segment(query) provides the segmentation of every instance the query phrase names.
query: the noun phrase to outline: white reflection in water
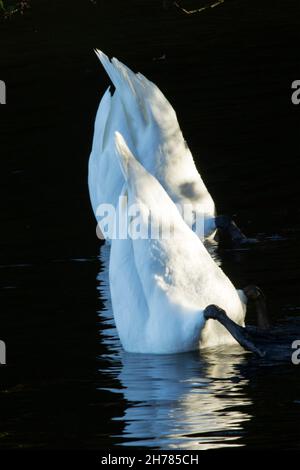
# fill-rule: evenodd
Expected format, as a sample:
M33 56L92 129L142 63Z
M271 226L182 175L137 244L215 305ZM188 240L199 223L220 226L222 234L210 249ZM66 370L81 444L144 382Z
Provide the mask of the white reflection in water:
M124 415L114 418L122 422L122 435L114 437L121 437L123 445L146 446L164 449L205 449L243 445L239 442L243 434L243 423L252 418L247 410L250 403L245 390L248 380L240 375L239 368L245 361L245 354L238 346L229 350L211 350L201 354L197 352L171 355L148 355L127 353L122 350L114 325L109 294L108 275L108 266L109 248L103 245L100 256L103 267L98 277L101 296L105 303L105 308L99 313L102 320L102 341L106 344L108 352L107 356L108 362L103 372L120 383L121 388L108 389L112 392L122 393L128 403Z

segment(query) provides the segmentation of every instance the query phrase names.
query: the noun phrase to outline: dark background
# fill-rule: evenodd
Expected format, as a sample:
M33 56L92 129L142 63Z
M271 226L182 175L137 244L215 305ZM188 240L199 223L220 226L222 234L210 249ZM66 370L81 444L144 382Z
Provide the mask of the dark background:
M157 83L177 111L179 122L205 182L215 201L218 212L232 214L247 234L279 235L290 240L288 255L282 250L271 268L270 258L262 258L256 253L247 260L249 268L245 280L255 282L261 269L265 289L273 299L274 311L290 304L297 306L299 279L299 139L300 107L291 103L291 83L300 77L300 4L298 0L226 0L224 5L193 15L185 15L169 2L146 0L79 1L31 1L31 9L0 22L0 78L7 84L7 104L0 107L1 163L0 181L1 239L0 293L1 297L0 338L6 341L8 365L0 369L1 400L0 446L98 447L115 425L107 420L125 404L113 402L103 394L103 406L96 409L86 406L94 399L97 361L103 350L98 333L97 309L101 306L96 289L97 259L99 243L95 235L95 223L89 202L87 183L87 166L93 131L93 121L100 98L108 85L108 80L92 49L96 47L119 59ZM239 279L239 267L230 267L233 279ZM200 6L200 1L182 2L188 6ZM259 269L251 265L260 259ZM280 303L275 294L282 291ZM165 60L153 60L165 54Z

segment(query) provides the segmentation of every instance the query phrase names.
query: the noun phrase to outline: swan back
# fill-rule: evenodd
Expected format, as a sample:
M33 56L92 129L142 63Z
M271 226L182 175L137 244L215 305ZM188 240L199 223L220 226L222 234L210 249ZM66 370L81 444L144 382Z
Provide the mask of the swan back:
M121 132L138 160L145 168L149 172L156 177L174 202L179 204L183 207L189 206L190 217L185 219L191 228L195 223L195 219L203 219L205 235L209 234L215 229L214 220L215 209L213 201L197 170L191 153L183 137L174 109L157 86L141 74L136 74L114 57L111 62L108 57L101 51L95 51L115 87L114 97L118 95L117 106L113 107L119 112L108 116L104 111L102 119L96 119L95 126L95 133L102 134L106 116L115 131ZM97 166L102 167L102 158L113 165L112 178L105 180L105 176L98 171L97 181L91 176L89 185L91 194L96 194L94 201L99 200L99 204L111 194L119 196L123 183L117 170L114 178L115 169L113 147L113 138L109 147L110 151L103 154L103 151L95 138L91 157L94 163L90 168L90 172ZM102 114L103 104L101 100L98 114ZM114 190L105 190L108 183ZM111 132L106 134L111 140ZM94 189L95 183L100 189ZM199 223L200 231L204 228ZM111 203L110 198L104 202ZM204 234L199 232L199 237Z
M129 351L142 352L168 353L186 351L217 344L230 343L233 339L222 326L210 320L205 323L203 316L203 311L207 305L214 303L225 309L230 317L239 324L243 324L245 312L244 307L236 290L225 274L214 262L199 239L184 222L176 206L155 177L148 173L132 154L121 135L116 133L116 145L121 167L125 178L128 201L128 207L135 205L139 210L140 237L132 237L126 240L113 240L110 267L112 282L112 298L116 322L124 348ZM135 296L143 298L143 305L147 305L143 311L139 309L135 310L136 298L130 312L131 318L126 318L127 326L134 328L139 323L143 341L137 349L135 344L122 341L123 313L118 303L117 292L123 292L123 300L130 306L132 300L127 292L127 282L137 277L141 295L136 289ZM123 251L122 244L131 254L123 264L118 263L116 253ZM153 238L153 233L157 234L160 229L163 236ZM209 337L204 333L208 327L210 331Z

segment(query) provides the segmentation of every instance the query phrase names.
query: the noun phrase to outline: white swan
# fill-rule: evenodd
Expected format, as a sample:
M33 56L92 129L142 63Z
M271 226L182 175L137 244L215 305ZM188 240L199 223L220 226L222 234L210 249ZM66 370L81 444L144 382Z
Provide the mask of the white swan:
M116 144L123 174L126 182L122 192L128 196L128 205L137 204L140 212L140 228L142 233L147 231L149 226L149 214L151 214L151 229L157 230L159 224L167 234L168 227L172 227L173 233L171 237L155 239L151 238L139 239L112 239L109 276L113 310L117 329L124 349L130 352L155 353L174 353L188 351L203 347L236 342L221 324L212 320L205 321L203 311L209 304L216 304L226 310L231 318L239 325L244 325L246 298L243 291L237 291L224 273L211 258L201 241L182 219L175 205L161 185L133 156L121 135L116 132ZM125 209L120 207L120 217Z
M119 131L125 138L128 145L138 160L148 172L155 176L173 201L180 206L190 209L189 214L185 213L185 220L189 226L198 231L198 235L202 238L213 234L216 228L214 217L215 213L214 202L200 176L195 165L192 155L184 139L178 123L175 111L156 85L149 81L141 73L136 74L114 57L111 62L106 55L100 51L95 51L115 87L115 91L113 95L107 90L100 103L95 123L93 144L89 162L89 188L91 201L95 215L100 204L108 203L116 207L123 184L123 178L115 155L114 132ZM195 228L195 221L200 222Z

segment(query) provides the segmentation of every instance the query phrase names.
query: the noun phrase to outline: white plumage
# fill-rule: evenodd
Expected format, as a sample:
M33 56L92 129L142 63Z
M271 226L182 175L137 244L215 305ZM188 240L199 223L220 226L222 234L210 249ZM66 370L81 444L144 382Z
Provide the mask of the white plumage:
M157 180L144 169L131 153L121 135L117 133L116 138L117 149L121 160L121 165L126 181L123 192L128 198L128 205L135 204L139 207L140 215L141 231L147 230L150 213L152 224L159 224L164 228L173 227L173 235L164 239L117 239L112 241L110 260L110 285L113 310L117 328L124 349L130 352L157 353L172 353L192 350L202 347L235 342L231 335L219 323L212 320L205 322L202 312L208 304L216 304L225 309L231 318L240 325L244 325L245 306L243 293L237 291L227 277L210 256L200 240L184 222L173 202Z
M214 203L197 170L190 151L182 135L174 109L156 86L140 74L136 74L116 59L109 60L104 53L96 51L115 88L113 95L107 90L100 103L96 118L93 144L89 164L89 190L94 213L101 204L112 204L116 211L115 225L127 217L127 208L134 206L139 209L139 231L147 235L143 237L111 238L109 278L114 317L122 345L126 351L145 353L174 353L236 342L221 324L213 320L205 321L203 311L208 305L215 304L224 309L230 318L240 325L244 325L246 298L242 291L237 291L228 278L211 257L201 241L215 231L214 215L215 211ZM188 204L193 208L194 216L184 221L178 208ZM193 233L195 218L204 218L204 233ZM158 237L152 234L163 233L166 235Z
M101 62L115 87L115 91L113 95L107 90L100 103L95 123L93 144L89 164L89 188L93 209L96 215L97 208L100 204L107 203L116 206L123 184L123 179L116 160L114 144L114 132L118 131L123 135L129 147L136 157L146 170L156 177L173 201L180 206L190 209L185 211L186 215L185 219L189 226L198 231L198 235L202 238L210 236L216 230L214 221L215 209L214 203L196 168L192 155L184 139L178 123L175 111L156 85L139 73L135 74L127 67L116 59L109 60L107 56L100 51L96 51ZM201 222L195 227L196 220Z

